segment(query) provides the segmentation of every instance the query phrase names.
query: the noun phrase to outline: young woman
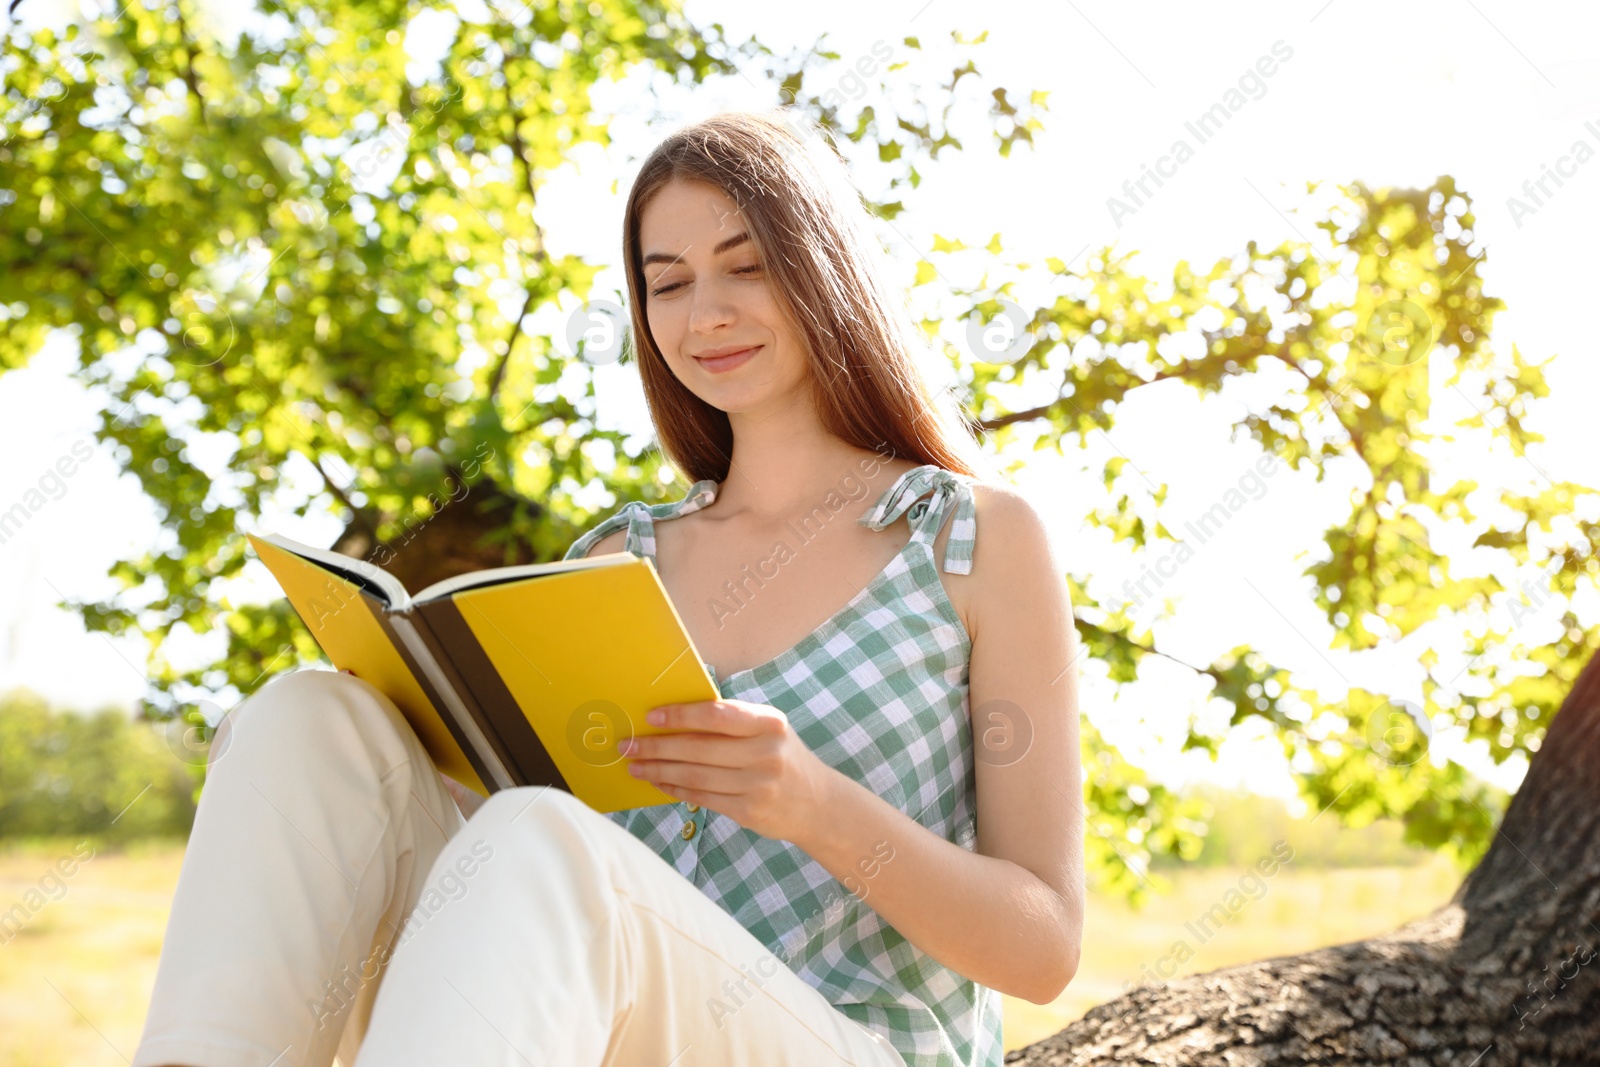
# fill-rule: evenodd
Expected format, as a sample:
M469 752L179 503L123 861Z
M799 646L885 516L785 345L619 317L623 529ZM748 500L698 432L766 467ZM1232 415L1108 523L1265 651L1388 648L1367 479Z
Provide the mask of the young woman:
M439 777L394 706L360 678L306 671L275 679L233 713L227 751L210 773L180 880L144 1039L131 1067L327 1064L337 1049L344 1064L728 1064L999 1065L1002 1057L999 992L1047 1004L1076 973L1083 916L1082 819L1071 603L1046 527L1019 494L981 479L974 441L923 383L905 303L892 297L866 213L833 148L793 116L728 113L672 133L644 163L625 208L624 247L636 358L663 453L693 484L681 500L623 506L571 545L567 558L623 550L652 558L722 698L655 709L673 735L637 739L619 755L676 802L604 816L557 789L503 789L486 801Z

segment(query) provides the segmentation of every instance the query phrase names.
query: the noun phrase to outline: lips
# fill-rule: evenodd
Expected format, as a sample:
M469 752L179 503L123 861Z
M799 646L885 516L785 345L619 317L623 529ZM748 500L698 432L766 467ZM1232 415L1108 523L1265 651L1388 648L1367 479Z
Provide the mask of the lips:
M695 357L702 366L712 373L724 373L737 367L748 361L760 350L762 346L758 345L730 351L721 355Z

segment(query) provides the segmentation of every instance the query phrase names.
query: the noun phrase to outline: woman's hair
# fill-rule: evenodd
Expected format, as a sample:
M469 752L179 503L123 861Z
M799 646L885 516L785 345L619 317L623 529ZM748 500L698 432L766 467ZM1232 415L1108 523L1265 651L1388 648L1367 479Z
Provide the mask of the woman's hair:
M844 441L882 455L912 459L971 476L989 475L993 470L949 393L933 396L916 361L925 349L902 292L896 300L887 281L883 248L869 227L870 216L846 172L842 156L814 122L794 110L780 109L767 114L729 111L672 132L645 160L630 192L625 211L623 248L631 317L631 342L664 456L692 481L727 479L733 442L728 414L701 400L674 376L650 333L646 313L647 295L639 241L641 214L654 195L673 179L706 182L721 189L739 206L781 308L806 344L816 405L825 429Z

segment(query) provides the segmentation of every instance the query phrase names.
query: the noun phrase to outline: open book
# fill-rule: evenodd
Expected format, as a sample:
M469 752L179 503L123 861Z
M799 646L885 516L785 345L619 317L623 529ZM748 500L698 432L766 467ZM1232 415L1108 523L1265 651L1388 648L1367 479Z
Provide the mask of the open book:
M548 563L482 570L437 582L411 597L397 579L374 564L274 535L245 535L333 664L371 683L397 705L439 770L485 796L511 786L551 785L572 793L601 813L673 802L652 784L631 776L616 744L625 737L671 732L645 723L645 713L658 705L718 699L718 694L650 560L625 552Z

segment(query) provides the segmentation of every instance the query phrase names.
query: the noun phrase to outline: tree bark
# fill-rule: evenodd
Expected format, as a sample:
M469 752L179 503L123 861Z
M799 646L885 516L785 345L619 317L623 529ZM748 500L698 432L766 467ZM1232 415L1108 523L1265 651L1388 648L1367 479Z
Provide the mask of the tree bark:
M518 512L535 519L544 511L542 505L483 479L455 498L446 495L434 514L401 523L404 531L386 542L376 544L365 523L352 521L332 546L332 550L379 565L399 580L413 594L436 581L483 569L537 562L529 545L503 539L503 533ZM451 467L449 484L458 487L466 484L460 471Z
M1600 1064L1600 656L1590 659L1552 723L1487 853L1444 908L1381 937L1138 988L1094 1009L1057 1035L1006 1055L1006 1063L1056 1067L1117 1063L1211 1067L1386 1064L1489 1067Z

